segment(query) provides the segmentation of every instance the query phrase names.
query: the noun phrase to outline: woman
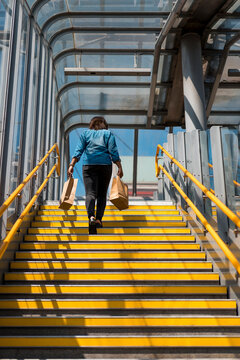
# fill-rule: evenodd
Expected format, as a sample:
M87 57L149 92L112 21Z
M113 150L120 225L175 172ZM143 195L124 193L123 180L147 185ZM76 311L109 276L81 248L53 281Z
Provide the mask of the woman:
M83 177L86 195L86 205L89 221L89 234L96 233L96 228L102 227L102 219L106 205L106 199L107 191L111 177L112 171L112 162L118 166L118 171L117 175L122 178L123 172L119 155L114 135L108 130L108 125L106 121L103 117L97 116L90 121L89 130L85 130L80 137L80 142L76 149L68 169L68 176L72 176L74 167L84 152L83 165ZM96 218L95 215L95 201L97 200Z

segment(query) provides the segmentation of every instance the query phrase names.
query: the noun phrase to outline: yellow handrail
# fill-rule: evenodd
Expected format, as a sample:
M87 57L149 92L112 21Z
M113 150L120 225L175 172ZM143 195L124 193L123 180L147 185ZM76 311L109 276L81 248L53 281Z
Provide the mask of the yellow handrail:
M55 164L52 168L48 175L33 197L28 204L19 217L16 221L13 226L4 240L0 249L0 259L1 261L2 257L6 250L13 237L20 226L24 218L28 213L36 200L40 194L44 187L48 181L53 172L57 169L57 164Z
M14 200L23 189L28 182L34 175L36 172L40 167L46 160L51 153L52 153L54 149L56 149L58 160L56 167L57 174L60 175L60 156L59 149L57 144L54 144L52 147L42 159L38 164L23 181L16 189L5 201L0 208L0 218Z
M158 145L155 160L156 176L158 176L160 171L158 163L159 148L163 152L170 158L172 162L176 164L184 173L187 176L192 180L194 184L198 186L206 196L218 206L229 218L232 221L236 224L236 226L240 227L240 218L235 214L224 204L210 191L200 182L186 169L171 155L160 145Z
M240 187L240 183L236 182L238 181L233 180L233 182L235 185ZM208 162L208 166L211 168L213 168L213 165L209 163Z
M233 182L236 186L240 187L240 183L236 182L238 181L233 180Z
M202 214L187 196L178 185L171 176L164 168L162 165L159 165L159 169L161 169L175 187L187 203L192 209L200 220L206 229L212 236L224 253L229 260L235 268L237 271L239 275L240 273L240 264L236 257L234 255L224 242L215 231Z

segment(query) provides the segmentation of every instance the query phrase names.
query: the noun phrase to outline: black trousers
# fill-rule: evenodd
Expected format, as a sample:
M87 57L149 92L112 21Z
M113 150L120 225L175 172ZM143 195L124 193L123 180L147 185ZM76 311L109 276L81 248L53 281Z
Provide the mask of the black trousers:
M106 205L106 200L107 192L112 172L112 165L83 165L83 179L85 187L86 199L86 206L88 217L95 216L95 203L97 199L96 219L102 220L102 219Z

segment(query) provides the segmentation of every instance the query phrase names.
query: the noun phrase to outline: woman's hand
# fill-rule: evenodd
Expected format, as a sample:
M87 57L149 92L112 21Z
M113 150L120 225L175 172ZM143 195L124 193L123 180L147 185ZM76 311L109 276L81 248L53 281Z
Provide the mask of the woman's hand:
M116 164L118 167L118 171L117 175L121 178L123 177L123 171L122 166L120 161L117 161Z
M73 172L74 166L71 164L70 164L68 169L67 174L68 177L72 177L73 176Z

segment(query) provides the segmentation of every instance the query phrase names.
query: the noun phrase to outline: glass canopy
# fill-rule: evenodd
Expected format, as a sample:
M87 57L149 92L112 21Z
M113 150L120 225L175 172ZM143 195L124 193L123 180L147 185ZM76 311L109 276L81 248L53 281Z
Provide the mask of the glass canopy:
M240 43L240 1L223 1L221 8L210 10L208 16L201 9L198 1L186 0L171 23L177 1L169 0L90 0L26 0L52 51L57 84L59 102L65 130L77 124L85 126L90 115L96 113L109 115L108 120L112 124L122 126L145 127L149 125L153 128L168 126L184 126L183 106L173 116L168 114L168 108L176 95L173 88L176 78L182 76L177 65L179 61L181 34L194 23L202 37L202 49L207 115L211 124L218 117L229 116L231 110L233 122L240 118L239 100L239 78L228 76L228 70L239 67ZM84 67L102 69L128 69L133 73L120 76L107 75L65 75L64 68L86 68ZM164 34L164 40L161 45L156 87L153 83L153 75L147 76L134 75L134 70L146 68L152 71L157 44L156 40ZM183 105L183 92L181 88L178 93ZM152 106L150 124L146 119ZM154 95L150 95L150 89L154 86Z

